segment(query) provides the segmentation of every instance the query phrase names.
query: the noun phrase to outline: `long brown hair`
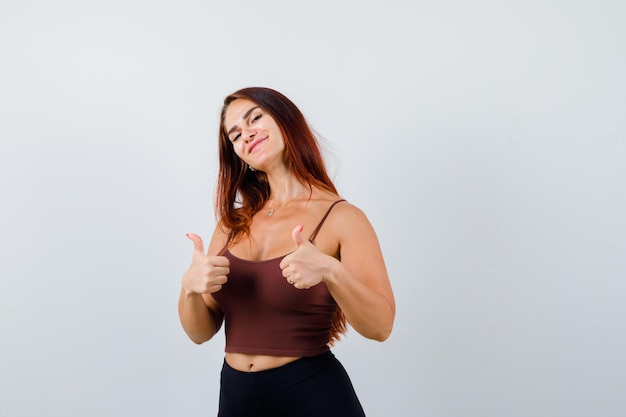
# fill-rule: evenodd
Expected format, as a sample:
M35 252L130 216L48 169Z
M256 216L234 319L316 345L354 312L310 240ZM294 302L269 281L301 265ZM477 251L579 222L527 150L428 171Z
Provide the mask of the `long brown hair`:
M215 205L215 211L221 227L230 231L229 239L235 240L248 234L254 214L263 207L270 195L269 184L265 173L251 170L235 153L232 144L228 138L227 129L224 123L225 115L230 103L238 99L247 99L259 106L275 120L283 136L291 171L302 184L307 184L312 191L313 186L338 194L337 190L327 172L318 141L300 110L292 101L281 93L270 88L258 87L251 87L241 89L225 97L221 113L219 129L219 167ZM346 320L339 306L332 322L331 336L328 344L332 345L346 330Z

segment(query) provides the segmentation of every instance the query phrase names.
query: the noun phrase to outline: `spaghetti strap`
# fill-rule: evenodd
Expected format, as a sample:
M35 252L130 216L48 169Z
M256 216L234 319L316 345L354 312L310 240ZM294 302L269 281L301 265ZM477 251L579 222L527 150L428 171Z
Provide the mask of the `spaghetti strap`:
M310 242L314 242L313 241L324 223L334 206L338 203L343 201L347 201L345 199L341 199L336 201L330 206L325 214L311 235L309 239Z
M233 231L232 228L227 237L226 243L224 245L217 254L217 256L223 256L228 250L228 248L233 236Z

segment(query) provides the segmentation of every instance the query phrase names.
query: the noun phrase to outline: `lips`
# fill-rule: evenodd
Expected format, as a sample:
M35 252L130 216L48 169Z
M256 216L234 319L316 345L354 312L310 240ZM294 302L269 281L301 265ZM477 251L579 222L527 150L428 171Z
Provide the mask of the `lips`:
M262 142L268 138L257 138L259 139L254 139L251 143L248 148L248 154L252 153L252 152L256 147L258 145Z

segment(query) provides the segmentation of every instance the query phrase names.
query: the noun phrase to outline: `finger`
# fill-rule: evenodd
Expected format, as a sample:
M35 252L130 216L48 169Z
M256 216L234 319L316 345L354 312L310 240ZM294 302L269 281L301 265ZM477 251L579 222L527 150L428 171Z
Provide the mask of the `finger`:
M230 262L228 258L224 256L211 256L209 260L212 264L213 265L217 267L228 267L230 266Z
M294 282L293 285L293 287L299 290L305 290L311 288L305 284L301 282Z
M228 278L226 275L222 275L217 277L216 277L214 281L213 280L213 285L222 285L228 282Z
M285 270L289 265L290 259L291 259L291 255L288 255L280 262L279 266L281 270Z
M189 233L185 235L193 242L195 251L204 254L204 247L203 242L201 237L193 233Z
M302 244L306 243L305 242L305 239L301 236L301 232L302 232L304 226L302 225L298 225L293 229L292 233L292 237L298 249Z
M230 271L230 267L213 267L210 272L208 272L209 275L214 277L223 275L225 276L229 275Z
M289 278L289 274L290 274L287 268L283 268L285 269L282 269L281 273L284 278Z
M223 276L217 279L204 287L202 293L207 294L213 293L221 290L228 280L227 277Z

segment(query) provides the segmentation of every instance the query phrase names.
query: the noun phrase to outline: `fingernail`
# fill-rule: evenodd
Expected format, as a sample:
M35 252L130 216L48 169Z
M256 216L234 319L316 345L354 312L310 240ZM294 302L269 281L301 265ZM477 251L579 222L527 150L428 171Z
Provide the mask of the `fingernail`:
M299 231L299 232L303 232L302 231L304 227L303 223L301 226L300 224Z
M190 238L190 234L188 233L184 235L188 238Z

